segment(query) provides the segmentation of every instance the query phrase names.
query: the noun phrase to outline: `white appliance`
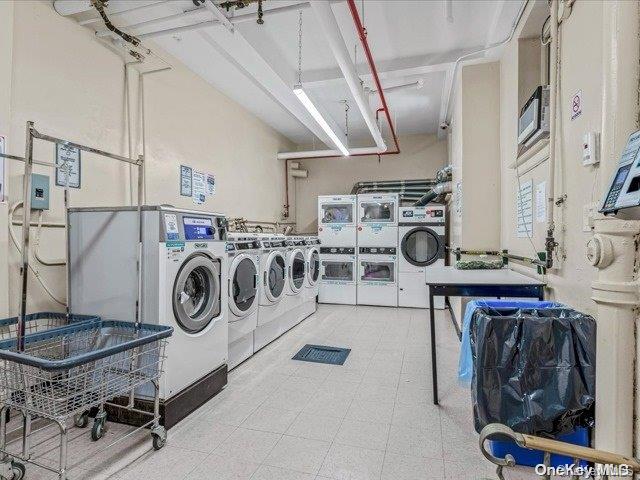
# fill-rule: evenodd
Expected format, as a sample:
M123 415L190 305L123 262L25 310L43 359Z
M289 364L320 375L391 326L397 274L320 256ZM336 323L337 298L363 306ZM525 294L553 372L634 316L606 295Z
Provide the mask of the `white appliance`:
M339 304L356 305L356 297L357 289L356 276L357 272L356 263L356 247L330 247L320 246L320 282L318 299L319 303Z
M254 333L254 352L256 352L280 336L282 318L286 310L287 305L285 301L285 288L288 281L286 260L287 250L285 235L275 235L263 234L258 236L262 246L260 260L261 280L260 297L258 312L258 324Z
M320 261L320 239L316 236L309 236L304 238L306 246L305 254L306 262L306 272L303 291L303 304L301 308L301 321L316 312L317 308L317 302L319 291Z
M357 195L358 209L357 242L357 247L397 247L398 212L399 198L398 194L388 193L373 193L371 194L361 194Z
M287 274L287 281L285 285L285 312L282 318L281 325L281 333L284 333L302 321L301 309L304 302L304 285L306 274L306 245L303 237L296 236L287 238L287 252L286 256Z
M358 267L357 290L357 304L398 307L397 262L397 247L360 247L357 259Z
M174 326L174 333L168 342L163 376L160 381L160 394L165 427L169 428L208 400L225 386L227 379L228 327L227 322L227 287L226 220L223 215L161 206L144 206L142 210L142 225L138 224L139 216L136 208L78 208L69 210L69 266L71 271L69 303L73 313L96 314L108 319L135 321L138 295L138 234L142 230L141 299L141 322ZM147 396L143 390L139 395L144 403Z
M430 272L445 266L446 207L442 205L430 205L428 206L412 206L399 208L399 222L398 235L400 252L398 263L398 306L403 307L428 308L429 304L427 281ZM444 309L444 297L434 297L434 308Z
M356 223L356 208L357 195L328 195L318 197L318 236L322 245L339 247L343 246L350 247L355 247L357 242Z
M228 275L228 302L229 354L228 365L231 370L254 354L254 332L258 323L258 310L261 279L260 263L261 245L256 236L251 236L246 233L229 233L227 246L229 270Z

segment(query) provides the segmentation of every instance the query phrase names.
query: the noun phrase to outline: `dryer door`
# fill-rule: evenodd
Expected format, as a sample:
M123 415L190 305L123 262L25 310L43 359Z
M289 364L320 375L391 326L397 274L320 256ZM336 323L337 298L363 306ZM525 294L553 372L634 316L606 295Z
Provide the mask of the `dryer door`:
M221 312L220 262L212 259L206 255L197 252L186 259L177 274L173 290L173 310L178 326L188 333L197 333L206 328Z
M306 264L303 252L299 248L289 253L289 281L290 287L293 293L298 293L303 285L306 273Z
M319 277L320 271L320 256L317 248L311 248L307 255L307 280L310 286L314 286L317 282Z
M326 259L321 261L322 275L322 280L329 282L336 282L353 283L355 280L355 274L354 270L355 263L353 260L343 259L334 259L330 256L327 256Z
M285 259L281 253L276 251L274 251L269 254L263 273L264 277L263 287L266 295L270 302L275 302L279 301L283 293L285 282L286 267L285 263Z
M389 283L395 283L395 262L389 259L371 257L367 257L359 260L360 268L360 280L368 282Z
M420 226L412 229L405 233L401 241L401 251L404 259L411 264L415 266L422 267L430 265L434 263L439 259L444 257L444 244L440 236L432 229L424 226Z
M241 317L245 316L253 311L256 305L256 297L258 286L258 272L256 263L248 254L240 254L233 259L229 272L229 308L236 316Z

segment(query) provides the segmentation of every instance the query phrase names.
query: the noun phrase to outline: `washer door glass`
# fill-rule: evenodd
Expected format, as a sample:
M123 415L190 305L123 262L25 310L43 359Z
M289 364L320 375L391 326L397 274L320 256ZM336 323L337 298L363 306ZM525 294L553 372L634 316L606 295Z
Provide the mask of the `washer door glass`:
M429 228L425 227L417 227L407 232L403 237L401 244L401 251L404 259L413 265L418 266L427 266L432 264L440 258L443 246L439 235Z
M265 286L272 297L272 300L279 298L283 291L285 284L285 261L282 255L278 254L273 256L273 257L269 264L268 269L265 273L266 279Z
M324 271L322 278L324 280L328 280L347 281L352 282L354 279L354 263L350 261L323 261L322 264Z
M298 251L293 254L291 262L291 277L292 287L298 291L303 285L306 272L305 269L305 261L303 253L300 251Z
M353 204L325 204L321 206L322 211L321 222L324 224L338 224L353 223Z
M394 263L388 262L362 261L361 264L362 269L361 280L365 281L388 282L394 282Z
M231 297L232 301L240 312L247 312L254 303L257 290L257 270L255 264L250 258L244 257L237 264L233 273Z
M362 212L362 216L361 221L364 223L389 223L394 221L395 202L366 202L361 204Z
M220 314L220 263L203 254L195 254L187 258L178 273L174 284L173 295L173 308L175 317L178 324L183 330L189 333L197 333L206 328L214 318Z
M316 249L312 249L309 255L309 262L308 275L309 281L312 285L316 283L319 277L320 263L320 259L318 251Z

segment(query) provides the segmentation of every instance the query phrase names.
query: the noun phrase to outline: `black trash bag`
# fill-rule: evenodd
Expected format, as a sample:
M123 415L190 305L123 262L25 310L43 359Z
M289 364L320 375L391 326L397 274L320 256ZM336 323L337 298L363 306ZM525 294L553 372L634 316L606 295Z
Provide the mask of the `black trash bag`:
M578 427L593 427L595 423L596 325L594 317L566 308L534 309L499 308L480 308L474 313L470 331L474 368L472 387L475 429L478 433L489 423L502 423L520 433L549 437L570 433Z

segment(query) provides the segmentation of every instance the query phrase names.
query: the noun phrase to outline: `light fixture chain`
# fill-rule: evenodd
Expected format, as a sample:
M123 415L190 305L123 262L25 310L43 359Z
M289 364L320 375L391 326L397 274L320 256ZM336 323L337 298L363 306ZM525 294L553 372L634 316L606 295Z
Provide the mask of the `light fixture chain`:
M303 12L301 9L299 12L299 20L298 43L298 85L302 85L302 51L303 19Z

